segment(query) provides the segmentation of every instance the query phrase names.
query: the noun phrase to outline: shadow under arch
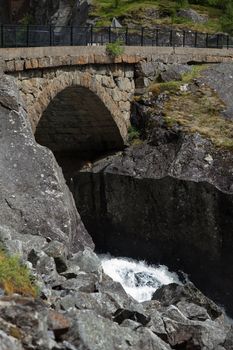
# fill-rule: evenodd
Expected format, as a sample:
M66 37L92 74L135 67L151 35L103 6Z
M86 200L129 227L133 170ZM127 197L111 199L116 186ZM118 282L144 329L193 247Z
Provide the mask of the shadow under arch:
M38 143L49 148L54 154L60 166L61 166L65 177L69 185L69 180L80 167L83 162L91 161L101 155L115 151L120 150L124 148L124 141L118 126L109 110L97 94L86 87L76 85L66 87L61 91L51 100L39 119L35 132L35 138Z

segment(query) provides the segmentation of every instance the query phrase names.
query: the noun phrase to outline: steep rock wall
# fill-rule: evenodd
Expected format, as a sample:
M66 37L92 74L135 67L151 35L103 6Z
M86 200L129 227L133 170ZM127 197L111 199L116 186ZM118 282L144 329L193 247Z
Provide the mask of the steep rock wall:
M0 156L0 223L20 233L28 233L56 239L66 243L74 251L81 249L85 246L89 246L93 247L93 243L84 226L77 212L72 196L67 187L60 168L57 164L53 155L48 149L39 145L35 142L29 122L21 100L19 96L19 92L12 77L1 75L0 98L0 115L1 119L0 140L1 149Z
M232 274L232 259L233 241L232 230L233 224L232 213L233 209L232 174L233 165L231 151L216 150L211 142L202 138L199 134L187 135L179 133L168 141L152 145L145 143L130 148L122 153L96 162L91 169L84 169L77 176L75 180L75 198L79 212L98 248L116 254L145 259L155 263L166 263L169 267L184 270L197 285L219 302L225 304L233 313L231 297L233 291Z
M36 24L50 24L58 26L70 25L70 24L79 26L81 25L85 25L88 18L89 13L89 9L91 2L90 0L80 0L76 1L68 0L54 0L50 1L42 0L30 0L30 11L34 19Z

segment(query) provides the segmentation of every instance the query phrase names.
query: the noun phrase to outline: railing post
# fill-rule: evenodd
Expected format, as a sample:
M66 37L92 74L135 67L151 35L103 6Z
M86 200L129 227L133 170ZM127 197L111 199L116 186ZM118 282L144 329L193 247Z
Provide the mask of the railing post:
M50 25L49 30L50 36L49 37L50 41L50 45L51 47L53 43L52 32L52 25Z
M88 27L86 27L86 47L88 44Z
M1 47L4 47L4 26L2 23L1 28Z
M171 28L170 33L170 47L174 46L173 45L173 31Z
M128 43L128 27L126 27L125 36L125 44L127 47Z
M156 46L159 46L159 30L160 29L156 28Z
M197 43L198 33L196 30L195 35L195 49L197 47Z
M219 48L219 34L217 34L217 48Z
M183 31L183 47L185 47L186 41L186 33L184 29Z
M144 44L144 27L141 27L141 46L145 45Z
M206 48L208 48L209 40L209 36L207 32L206 34Z
M227 35L227 49L229 49L229 35Z
M29 25L27 25L26 32L26 46L29 47Z
M91 47L93 44L93 27L91 24L90 32L91 36L90 41L91 39Z
M111 44L111 27L108 28L109 44L110 42Z
M70 43L72 47L74 45L73 38L73 26L71 26L70 29Z

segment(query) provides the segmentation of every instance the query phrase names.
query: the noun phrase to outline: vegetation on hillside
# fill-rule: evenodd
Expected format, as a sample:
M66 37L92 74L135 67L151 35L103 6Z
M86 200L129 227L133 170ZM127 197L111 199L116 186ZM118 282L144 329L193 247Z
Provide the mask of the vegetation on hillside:
M206 32L213 32L224 31L229 33L233 32L233 7L232 0L151 0L94 0L92 16L98 18L97 24L101 26L106 26L110 25L112 18L117 17L125 25L142 25L148 27L156 25L173 25L180 28L189 28L195 30ZM191 8L195 10L200 14L208 17L208 20L204 23L195 23L186 18L177 16L177 11L182 8ZM156 17L156 11L159 11L160 15Z
M218 147L233 149L233 124L231 120L224 118L222 114L226 106L216 93L216 92L206 85L201 84L199 87L193 82L194 77L196 79L201 76L201 72L206 68L206 65L202 65L198 66L194 66L192 71L183 75L182 81L172 81L165 83L156 83L151 85L149 90L155 95L158 95L163 92L169 96L169 99L165 102L163 110L163 117L169 128L176 124L180 125L185 131L193 133L197 132L209 139Z
M4 290L6 294L11 294L15 293L20 294L26 296L30 296L35 297L37 294L37 288L34 283L31 276L29 271L20 261L19 257L9 257L0 247L0 287Z

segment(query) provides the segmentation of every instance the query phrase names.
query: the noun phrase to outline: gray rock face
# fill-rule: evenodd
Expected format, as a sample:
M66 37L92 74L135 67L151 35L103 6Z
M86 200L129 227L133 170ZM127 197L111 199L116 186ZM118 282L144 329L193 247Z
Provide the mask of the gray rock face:
M230 152L216 152L209 141L204 140L198 135L184 137L176 141L155 146L144 144L130 149L122 154L96 163L91 171L80 172L75 180L76 191L75 196L78 207L87 228L94 238L98 248L116 254L146 258L151 261L155 262L159 261L190 273L193 281L210 293L214 297L231 307L231 292L233 288L232 282L228 277L231 272L233 241L231 233L233 225L231 213L233 209L232 184L232 156ZM212 161L210 165L206 160L209 154ZM225 177L221 176L224 166ZM163 135L165 139L171 136Z
M208 21L208 17L200 15L199 13L192 9L182 9L178 11L177 16L185 18L196 23L204 23Z
M222 314L222 310L214 303L200 292L192 283L187 283L184 285L179 285L174 283L166 286L163 286L156 291L152 296L152 300L158 300L163 306L176 305L178 302L180 307L182 307L182 301L187 303L191 302L195 304L204 308L208 313L210 317L214 320ZM185 310L184 303L183 308L185 312Z
M75 278L65 277L63 273L55 272L55 260L58 255L66 255L61 244L51 242L38 251L31 251L28 258L33 262L32 272L37 269L37 279L44 280L45 285L40 290L40 296L35 300L31 298L14 295L10 296L0 295L0 350L20 350L24 349L45 350L105 350L131 349L138 350L170 350L174 348L181 348L185 350L196 349L204 349L209 350L218 349L232 350L232 328L221 310L190 283L184 286L171 284L160 288L153 296L158 299L140 303L128 296L121 285L104 274L100 281L94 267L99 266L98 257L87 249L74 258L67 256L67 265L79 271ZM57 283L50 278L54 276ZM45 252L50 253L49 257ZM46 304L42 299L46 299Z
M43 236L63 242L74 251L82 249L87 245L93 247L92 241L80 219L76 209L72 196L65 183L61 170L58 166L52 153L47 149L37 144L34 139L27 117L22 105L17 88L14 83L13 77L1 76L0 97L0 113L1 119L0 142L1 149L0 160L1 173L0 178L0 220L1 224L6 225L10 230L14 230L20 234L26 234Z
M186 65L170 65L172 66L168 66L167 69L162 72L161 71L160 78L162 82L177 81L182 80L182 75L190 71L191 71L192 68L190 66Z
M30 0L30 10L33 15L35 19L35 23L40 24L50 24L58 26L63 26L71 24L79 26L81 25L85 25L88 18L90 5L91 5L91 0L80 0L76 1L62 0L61 1L57 0L48 1L44 0Z
M233 260L232 256L233 244L232 232L233 222L232 216L233 204L233 159L231 150L217 148L207 139L196 133L187 133L177 124L170 127L164 122L162 106L167 94L161 94L156 100L145 98L141 104L135 104L132 121L142 134L144 141L139 139L139 144L113 156L95 162L91 168L81 171L74 181L76 204L88 230L93 237L98 248L115 254L145 258L155 263L161 262L191 274L191 280L212 297L224 304L233 312L231 297L233 290L233 282L229 277L232 273ZM218 80L219 91L226 91L221 85L227 80L229 89L226 99L226 108L231 108L232 100L231 77L226 75L233 69L228 66L224 76L224 66L209 68L202 79L206 79L216 71L216 75L225 77ZM158 107L159 112L153 110L155 103Z
M226 109L224 113L225 116L230 119L233 120L233 101L232 97L233 81L233 71L232 64L224 63L225 64L217 65L212 66L214 67L210 67L204 72L204 76L202 79L203 82L206 83L214 89L215 89L226 105Z

